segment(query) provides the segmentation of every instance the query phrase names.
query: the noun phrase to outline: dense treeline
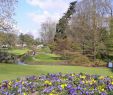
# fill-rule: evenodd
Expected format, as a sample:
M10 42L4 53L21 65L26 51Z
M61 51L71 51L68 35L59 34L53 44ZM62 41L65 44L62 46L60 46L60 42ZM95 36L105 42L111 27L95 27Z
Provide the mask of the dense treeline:
M96 60L96 57L99 56L103 56L108 55L107 53L109 52L109 48L107 44L109 42L110 45L112 45L113 43L109 41L106 40L110 37L111 37L112 33L111 28L112 28L111 26L113 22L111 22L112 18L112 1L108 0L99 0L101 1L95 0L84 0L76 4L75 11L76 11L73 15L72 19L71 19L69 27L70 27L70 32L68 32L68 34L72 33L71 37L79 44L82 50L82 53L88 56L93 58L93 60ZM111 38L110 40L112 40Z
M14 32L7 32L9 33L4 32L0 32L0 45L1 47L6 46L11 48L20 47L20 48L25 47L31 48L33 45L37 45L41 42L40 41L39 39L35 39L31 34L22 34L22 33L18 35Z
M99 0L101 1L95 0L82 0L81 2L77 3L76 2L75 11L73 14L70 21L69 20L68 25L66 30L66 34L67 38L64 40L71 39L72 43L73 44L78 44L81 50L80 51L82 54L88 57L94 61L99 58L102 59L109 59L110 52L112 55L113 50L112 46L113 46L112 40L113 38L112 23L112 1L108 0ZM57 33L59 32L57 31L56 31ZM68 45L67 43L66 45Z
M112 0L83 0L79 2L71 2L69 7L66 13L62 17L56 25L56 33L55 35L53 44L49 44L50 48L55 52L65 55L65 54L71 56L76 56L73 59L78 58L79 60L81 59L77 57L83 56L83 59L89 59L89 61L97 62L98 60L101 61L108 61L111 59L112 61L113 51L113 4ZM75 51L75 55L73 54ZM77 55L78 53L78 56Z

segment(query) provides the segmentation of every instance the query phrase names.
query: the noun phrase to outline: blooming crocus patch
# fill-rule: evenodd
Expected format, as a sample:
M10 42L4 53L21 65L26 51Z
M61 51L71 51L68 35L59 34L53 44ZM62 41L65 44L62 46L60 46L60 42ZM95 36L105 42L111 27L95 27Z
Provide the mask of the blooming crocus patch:
M0 84L0 95L113 95L113 76L108 76L106 77L98 75L90 75L81 73L79 74L70 73L72 74L65 74L59 73L57 74L50 74L38 76L33 76L27 77L23 79L19 79L10 81L4 81L1 83Z

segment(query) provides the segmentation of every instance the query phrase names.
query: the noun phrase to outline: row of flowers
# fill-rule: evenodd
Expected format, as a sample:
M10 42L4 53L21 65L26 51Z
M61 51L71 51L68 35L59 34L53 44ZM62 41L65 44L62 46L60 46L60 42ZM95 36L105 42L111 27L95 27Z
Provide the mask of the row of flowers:
M23 79L19 79L10 81L4 81L1 83L0 84L0 95L32 95L113 95L113 76L107 76L107 77L96 75L90 75L81 73L79 74L72 73L70 74L65 74L60 73L56 74L50 74L38 76L33 76L27 77Z

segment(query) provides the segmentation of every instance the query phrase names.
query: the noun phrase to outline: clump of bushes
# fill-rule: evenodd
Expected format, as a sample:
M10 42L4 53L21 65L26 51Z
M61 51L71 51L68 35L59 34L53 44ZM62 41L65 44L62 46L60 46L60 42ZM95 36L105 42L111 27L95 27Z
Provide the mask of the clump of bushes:
M93 63L89 60L89 58L84 55L81 54L77 52L71 52L67 50L63 51L63 59L67 60L69 65L80 65L85 66L89 66Z
M106 62L103 61L99 59L97 59L97 61L96 59L92 65L94 67L106 67L107 66Z
M86 66L99 67L106 67L107 63L106 65L106 61L105 63L104 61L100 59L96 59L95 61L91 60L86 56L82 54L81 54L78 52L71 52L67 50L65 50L64 52L63 50L62 56L63 54L62 58L63 60L67 60L68 65L73 65L82 66Z
M12 54L10 54L6 52L0 52L0 63L15 63L16 59L16 58L17 57Z

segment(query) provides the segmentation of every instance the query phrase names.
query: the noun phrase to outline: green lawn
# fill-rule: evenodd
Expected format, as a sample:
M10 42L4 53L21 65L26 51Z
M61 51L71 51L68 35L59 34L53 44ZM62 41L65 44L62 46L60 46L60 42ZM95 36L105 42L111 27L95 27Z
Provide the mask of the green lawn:
M58 59L60 56L55 54L51 54L50 51L51 50L47 47L45 47L43 48L39 50L38 49L38 54L37 55L28 57L25 61L28 62L32 62L30 63L35 62L43 62L47 63L50 62L50 63L54 62L58 62L62 61ZM24 49L12 49L8 50L8 52L16 55L22 55L28 52L30 50L26 48L22 48Z
M61 57L55 54L50 54L46 53L48 54L44 53L46 54L39 54L34 57L35 59L35 61L42 62L58 62L61 61L57 58Z
M82 73L95 74L109 76L109 75L113 75L113 73L111 69L107 68L94 68L88 67L72 66L58 66L42 65L23 65L7 64L0 64L0 81L5 80L16 79L17 77L21 77L29 75L37 75L51 73L58 73L56 72L68 73L72 72L77 73L84 72Z
M28 57L25 61L26 62L31 64L34 63L38 64L38 62L45 63L55 63L56 64L58 62L62 62L62 60L58 59L61 57L59 55L47 53L38 53L37 55Z
M22 55L29 51L29 49L25 48L23 49L12 49L7 52L17 55Z

